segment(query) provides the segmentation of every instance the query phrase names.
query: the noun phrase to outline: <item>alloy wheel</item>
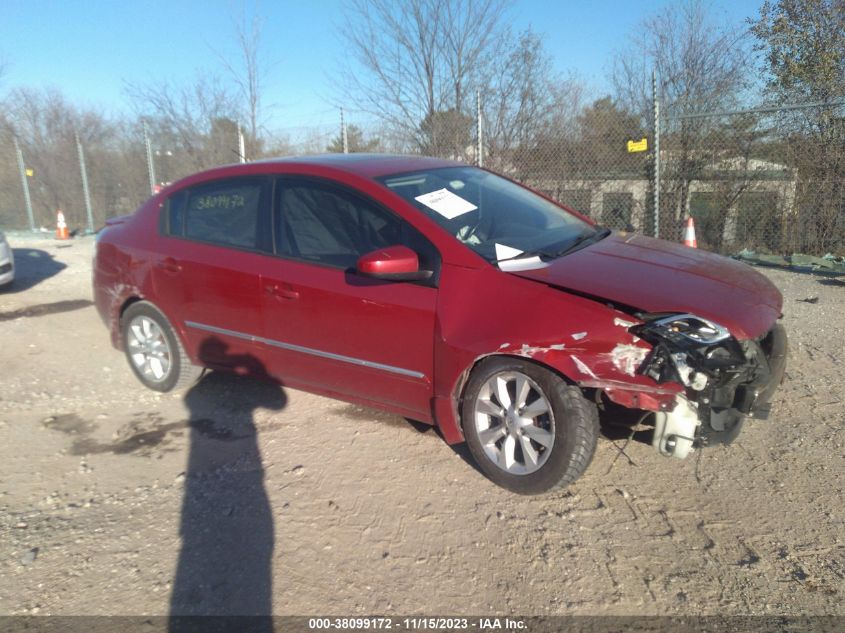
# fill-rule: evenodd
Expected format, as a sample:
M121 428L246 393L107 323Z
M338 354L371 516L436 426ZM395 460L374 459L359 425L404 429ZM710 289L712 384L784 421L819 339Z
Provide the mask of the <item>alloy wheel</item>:
M144 315L138 315L131 320L127 332L127 346L130 358L135 367L144 377L152 382L157 383L164 381L168 376L171 368L172 356L168 341L161 327L152 319Z
M476 399L474 409L474 421L479 439L486 456L501 469L511 474L524 475L532 473L540 469L549 457L555 440L555 424L551 404L538 384L521 372L509 371L495 374L483 384Z

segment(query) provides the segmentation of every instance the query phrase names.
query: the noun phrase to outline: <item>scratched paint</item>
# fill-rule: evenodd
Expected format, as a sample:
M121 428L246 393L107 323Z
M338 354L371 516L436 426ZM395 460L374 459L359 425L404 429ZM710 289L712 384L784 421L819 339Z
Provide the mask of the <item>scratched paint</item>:
M560 343L558 344L554 344L547 346L531 346L527 344L522 344L521 348L516 352L522 356L533 357L538 354L547 353L553 351L560 351L565 349L565 344Z
M632 345L619 343L613 350L610 355L613 364L617 369L630 376L634 376L637 368L645 359L649 352L649 350Z
M597 377L593 371L582 361L577 357L573 355L571 357L573 361L581 372L582 373L591 377L592 378L597 379Z
M131 296L140 296L140 290L135 286L118 282L115 286L106 288L110 301L110 309L109 314L110 320L116 323L119 318L120 308L125 300Z

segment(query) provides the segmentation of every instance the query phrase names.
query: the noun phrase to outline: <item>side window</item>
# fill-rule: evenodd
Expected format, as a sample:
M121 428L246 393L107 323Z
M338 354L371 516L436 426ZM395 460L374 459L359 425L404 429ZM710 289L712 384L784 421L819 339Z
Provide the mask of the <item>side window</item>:
M237 180L227 180L192 188L180 196L178 195L168 202L171 234L179 234L179 226L184 224L183 235L187 238L224 245L248 248L255 248L257 244L257 229L262 187L260 182Z
M362 197L340 188L318 182L281 179L277 186L276 250L280 255L342 268L353 268L360 256L377 249L395 245L406 245L419 255L421 268L437 272L439 268L439 256L435 248L416 230L398 217Z
M184 190L177 192L168 198L163 205L160 224L161 232L170 235L179 236L183 235L184 229L184 217L185 201L187 192Z

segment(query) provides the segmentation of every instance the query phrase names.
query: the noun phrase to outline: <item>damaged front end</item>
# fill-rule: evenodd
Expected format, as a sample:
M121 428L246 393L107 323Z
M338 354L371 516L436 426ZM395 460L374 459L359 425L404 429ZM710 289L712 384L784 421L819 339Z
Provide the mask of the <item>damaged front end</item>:
M694 447L732 442L739 433L746 415L764 419L768 416L771 398L784 376L787 344L784 328L778 323L758 339L738 340L725 328L704 318L689 314L637 314L643 323L630 328L630 333L650 343L654 348L636 370L638 374L650 377L657 383L676 383L684 386L684 393L677 396L675 407L670 411L656 411L653 447L663 455L685 458Z

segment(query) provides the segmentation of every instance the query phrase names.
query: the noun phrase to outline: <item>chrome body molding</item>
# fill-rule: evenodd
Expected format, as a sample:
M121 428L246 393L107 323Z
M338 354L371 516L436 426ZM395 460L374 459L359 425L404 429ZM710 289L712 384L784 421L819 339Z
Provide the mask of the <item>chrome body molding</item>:
M425 379L425 374L416 371L334 353L301 346L218 327L186 320L185 326L190 328L264 344L270 346L292 351L378 370L418 379Z

